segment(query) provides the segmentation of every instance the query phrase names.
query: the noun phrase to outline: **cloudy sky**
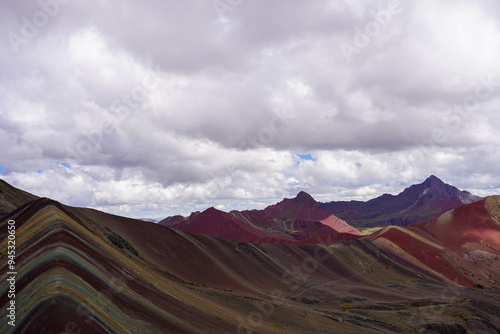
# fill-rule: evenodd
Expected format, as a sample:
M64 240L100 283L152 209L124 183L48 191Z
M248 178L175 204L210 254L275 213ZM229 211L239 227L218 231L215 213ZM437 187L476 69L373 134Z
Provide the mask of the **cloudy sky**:
M215 206L224 210L262 207L305 190L318 200L369 199L385 193L397 193L433 174L456 186L479 195L500 194L500 64L500 5L497 0L459 1L268 0L175 0L119 1L47 0L33 1L1 1L0 7L0 178L20 188L72 205L92 207L127 216L160 218Z

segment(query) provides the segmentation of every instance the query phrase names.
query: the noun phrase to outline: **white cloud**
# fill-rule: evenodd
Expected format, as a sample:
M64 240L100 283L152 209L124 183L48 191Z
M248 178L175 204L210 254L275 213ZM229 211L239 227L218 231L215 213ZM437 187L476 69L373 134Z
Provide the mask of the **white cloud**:
M81 0L74 0L60 7L58 13L19 49L18 53L9 47L0 49L0 137L2 177L22 188L75 205L91 206L129 215L155 215L183 213L215 205L226 209L262 206L305 189L318 199L367 199L386 192L397 192L433 173L460 187L467 187L482 195L495 192L499 187L498 163L500 87L499 58L500 29L496 15L500 9L496 1L484 0L467 3L424 1L400 4L401 9L347 61L341 49L342 43L355 43L358 34L376 21L373 14L388 9L388 1L303 2L257 0L240 4L221 19L211 3L156 1L141 4L126 0L117 5L101 1L90 6ZM0 34L9 46L8 33L23 33L23 17L32 17L40 8L36 3L6 2L0 4ZM313 153L315 161L298 159L297 154ZM57 165L54 161L71 163L70 169Z

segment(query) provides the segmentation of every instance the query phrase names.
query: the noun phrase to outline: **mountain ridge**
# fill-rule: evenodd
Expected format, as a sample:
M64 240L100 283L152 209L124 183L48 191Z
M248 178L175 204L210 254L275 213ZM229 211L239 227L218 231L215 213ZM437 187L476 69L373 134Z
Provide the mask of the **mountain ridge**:
M16 222L16 295L17 319L14 331L5 321L0 323L0 333L16 333L67 332L70 321L75 333L196 333L253 332L275 334L286 330L291 332L358 333L392 333L431 332L496 333L500 327L500 286L497 280L500 275L500 196L492 196L460 207L427 222L407 227L392 226L354 240L337 239L338 233L325 243L275 243L254 244L184 232L148 222L113 215L92 209L71 207L47 198L38 198L18 206L0 221L0 245L6 250L8 219ZM316 206L311 200L304 202L300 199L289 199L279 206L290 217L299 217L306 203ZM5 318L7 312L9 281L0 280L0 317ZM0 261L0 271L7 272L7 261ZM207 214L220 214L219 210L210 208ZM226 213L222 216L230 220L234 217ZM195 221L203 212L190 217ZM259 321L248 321L257 315Z
M187 217L176 216L168 217L159 222L160 225L191 233L201 234L235 240L242 242L265 243L275 242L303 244L308 242L313 243L323 243L327 240L332 242L341 239L351 240L363 236L363 234L328 212L324 211L313 197L305 192L301 192L294 198L286 198L281 201L262 210L246 210L240 211L234 210L227 213L211 207L200 213L194 213Z
M362 234L355 228L381 227L389 225L404 226L429 220L464 204L472 203L480 199L468 192L447 184L433 174L421 183L409 186L397 195L385 194L367 201L346 201L318 202L307 192L301 191L293 198L286 198L261 210L229 211L230 215L253 228L253 232L246 227L246 232L239 236L226 230L218 228L216 220L210 220L212 231L201 224L198 230L189 226L191 220L200 213L194 213L189 217L174 216L165 218L159 224L184 231L251 242L266 242L270 240L303 240L316 238L337 232L355 236ZM235 221L235 225L243 225Z
M455 208L464 204L469 204L481 198L466 191L462 191L455 187L445 183L433 174L422 183L409 186L397 195L385 194L365 202L361 201L352 201L348 202L342 201L322 203L323 209L345 220L355 227L374 227L392 225L405 226L420 222L426 221L436 217L445 212Z

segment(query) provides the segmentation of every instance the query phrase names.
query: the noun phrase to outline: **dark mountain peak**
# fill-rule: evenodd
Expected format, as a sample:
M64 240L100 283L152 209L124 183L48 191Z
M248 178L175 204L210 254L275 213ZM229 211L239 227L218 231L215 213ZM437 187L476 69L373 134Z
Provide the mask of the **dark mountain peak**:
M404 198L407 200L412 201L416 200L419 196L433 194L437 194L440 196L444 195L446 197L454 197L459 190L456 188L443 182L443 181L434 175L430 175L423 183L415 184L407 188L401 193L396 196L400 198L398 199Z
M444 182L434 175L430 175L426 180L421 183L412 185L399 194L393 195L386 194L365 202L331 202L322 204L322 208L347 222L355 227L366 226L407 225L432 219L445 212L464 204L472 203L480 199L480 198L466 191L462 191L455 187Z
M446 185L443 181L434 175L432 175L426 179L423 183L423 185L427 188L433 188L438 187L436 188L441 188Z
M174 215L176 216L170 216L164 219L157 223L160 225L169 227L176 226L185 221L185 218L183 216L179 215Z
M225 219L234 220L235 218L231 214L224 211L218 209L214 207L211 207L207 209L198 214L193 216L193 215L188 218L188 220L193 221L197 219Z
M193 211L195 212L191 212L190 216L187 218L193 218L201 213L201 211Z
M295 198L295 201L310 203L317 203L317 202L312 196L307 193L303 191L300 191Z
M219 210L214 207L209 207L197 215L195 216L199 216L214 215L221 216L226 214L226 212Z
M451 185L445 183L434 175L431 175L422 185L424 189L420 196L420 197L432 195L436 195L442 198L452 199L461 201L464 204L471 203L479 199L479 197L475 196L470 193L466 191L462 191L455 187Z
M466 204L474 202L480 199L480 198L466 191L462 191L459 189L451 185L444 182L435 176L433 174L428 178L421 184L413 186L416 191L417 189L420 193L417 202L419 205L424 206L428 205L437 200L453 200Z

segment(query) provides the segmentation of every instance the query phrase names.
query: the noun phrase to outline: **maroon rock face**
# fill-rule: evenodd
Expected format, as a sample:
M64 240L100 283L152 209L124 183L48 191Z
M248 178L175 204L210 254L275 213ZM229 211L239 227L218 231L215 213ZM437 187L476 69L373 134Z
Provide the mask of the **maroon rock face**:
M388 244L384 243L384 239L402 250L405 256L410 255L419 262L419 266L430 268L437 274L451 281L468 287L482 286L493 288L498 288L497 278L500 277L500 268L498 264L498 257L500 253L500 225L499 221L500 205L500 196L492 196L470 204L463 205L447 212L432 220L407 227L387 227L367 237L381 247L388 249Z
M180 216L168 217L158 224L187 232L235 240L242 242L265 243L275 242L303 244L312 243L328 244L335 241L356 239L364 235L344 221L325 211L313 197L304 192L300 192L294 199L287 199L261 210L233 211L226 213L213 208L208 209L201 213L192 214L188 219Z

